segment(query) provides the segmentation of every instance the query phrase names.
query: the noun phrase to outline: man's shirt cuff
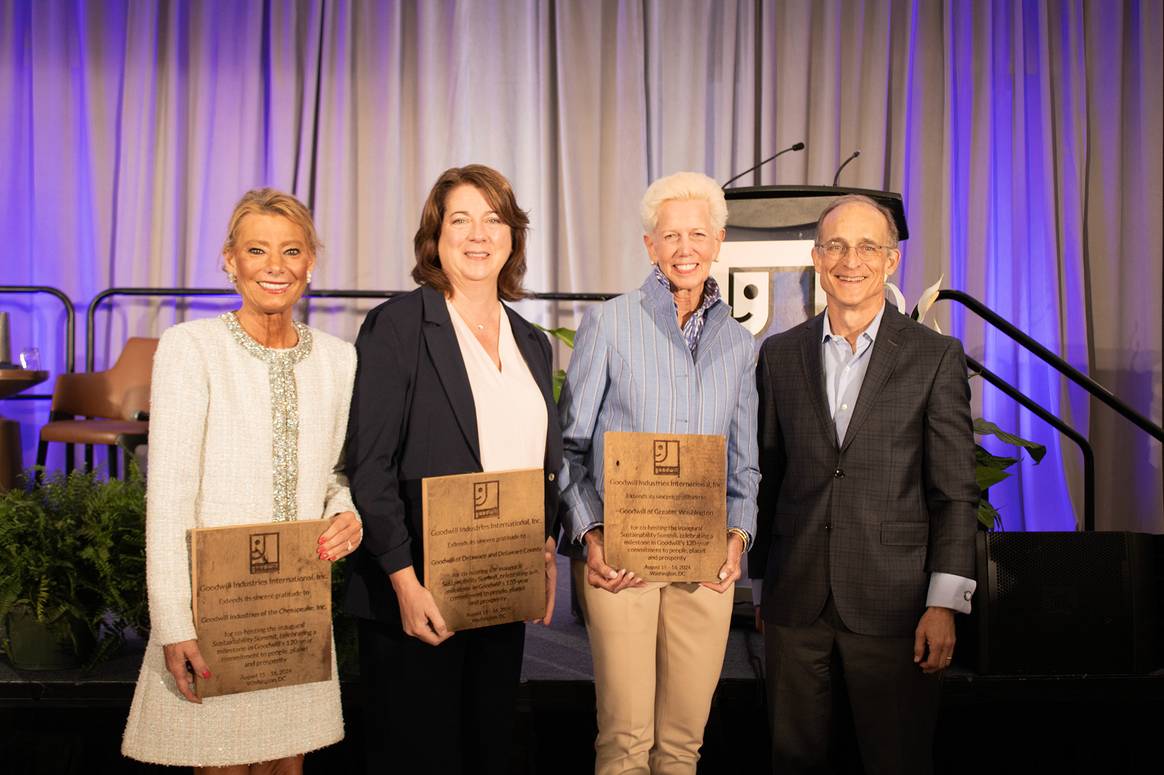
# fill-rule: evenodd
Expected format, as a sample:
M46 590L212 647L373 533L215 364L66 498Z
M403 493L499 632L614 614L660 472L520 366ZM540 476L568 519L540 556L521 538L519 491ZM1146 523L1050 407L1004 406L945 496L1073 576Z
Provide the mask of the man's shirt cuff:
M931 573L926 603L927 607L942 607L949 608L961 613L967 614L971 613L971 600L976 587L975 580L948 573L935 572Z

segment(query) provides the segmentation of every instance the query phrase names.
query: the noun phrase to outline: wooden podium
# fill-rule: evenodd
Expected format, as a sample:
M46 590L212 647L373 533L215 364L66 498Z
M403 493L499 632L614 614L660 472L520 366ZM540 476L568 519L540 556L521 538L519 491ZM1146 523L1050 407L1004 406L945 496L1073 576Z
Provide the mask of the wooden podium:
M906 240L909 235L901 194L891 192L854 188L841 188L829 186L784 186L774 185L731 188L725 191L728 207L727 241L765 239L811 239L815 237L816 222L822 210L838 198L853 194L866 196L885 206L893 213L900 240Z

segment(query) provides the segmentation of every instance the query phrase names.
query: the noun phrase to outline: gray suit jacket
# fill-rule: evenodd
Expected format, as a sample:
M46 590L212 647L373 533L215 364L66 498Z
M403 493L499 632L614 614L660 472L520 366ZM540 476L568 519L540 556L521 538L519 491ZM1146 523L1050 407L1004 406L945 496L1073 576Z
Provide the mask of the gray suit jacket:
M973 577L978 490L974 475L975 457L964 354L959 341L927 329L887 306L844 443L838 447L825 393L821 351L823 314L764 341L757 367L761 480L757 537L749 556L749 575L764 579L762 607L766 622L792 626L810 625L821 613L830 589L842 621L856 633L880 636L911 636L924 609L931 571Z

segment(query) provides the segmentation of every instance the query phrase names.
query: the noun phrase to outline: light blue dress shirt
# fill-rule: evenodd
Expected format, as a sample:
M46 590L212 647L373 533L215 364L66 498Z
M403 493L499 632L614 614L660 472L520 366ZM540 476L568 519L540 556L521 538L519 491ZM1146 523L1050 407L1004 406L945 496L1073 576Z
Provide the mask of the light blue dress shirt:
M672 294L651 273L639 289L590 308L578 329L559 407L563 434L564 461L560 476L566 541L577 544L585 532L603 523L604 433L610 431L724 435L727 443L727 525L754 537L759 483L754 341L751 335L732 318L726 304L719 300L704 311L705 319L694 354L678 326Z
M824 369L829 410L835 426L838 446L842 445L871 357L873 347L885 309L884 304L867 329L858 336L855 352L844 336L833 335L828 315L823 316L822 361Z

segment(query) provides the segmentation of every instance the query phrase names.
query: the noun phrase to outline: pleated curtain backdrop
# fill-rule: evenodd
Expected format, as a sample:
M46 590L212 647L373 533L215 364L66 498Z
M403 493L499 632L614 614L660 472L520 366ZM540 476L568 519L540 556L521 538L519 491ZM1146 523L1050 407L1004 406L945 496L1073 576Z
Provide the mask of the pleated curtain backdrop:
M1161 419L1163 176L1162 0L866 0L427 0L412 2L308 1L0 0L0 232L6 240L0 283L57 285L82 305L107 286L225 287L219 255L227 215L242 191L263 184L287 189L313 206L325 245L313 282L320 288L410 289L411 241L424 195L443 168L473 162L491 164L507 174L532 221L527 287L540 291L622 291L639 284L647 267L636 209L648 181L679 169L698 169L721 181L797 140L808 144L738 184L828 184L839 162L859 148L840 184L902 192L912 230L897 279L910 303L937 277L979 298L1159 423ZM937 319L987 365L1090 436L1097 452L1099 527L1164 532L1161 446L969 315L944 306ZM1050 446L1049 458L991 491L1008 529L1074 529L1081 516L1080 457L1058 434L977 380L975 403L986 417ZM125 300L98 316L98 368L116 356L126 336L155 334L177 320L213 314L222 304ZM60 314L44 301L0 296L0 309L12 310L15 348L36 341L49 369L61 370ZM366 302L312 302L311 324L353 339ZM47 406L8 401L3 413L23 419L29 446ZM576 324L578 310L525 301L523 311L543 321Z

